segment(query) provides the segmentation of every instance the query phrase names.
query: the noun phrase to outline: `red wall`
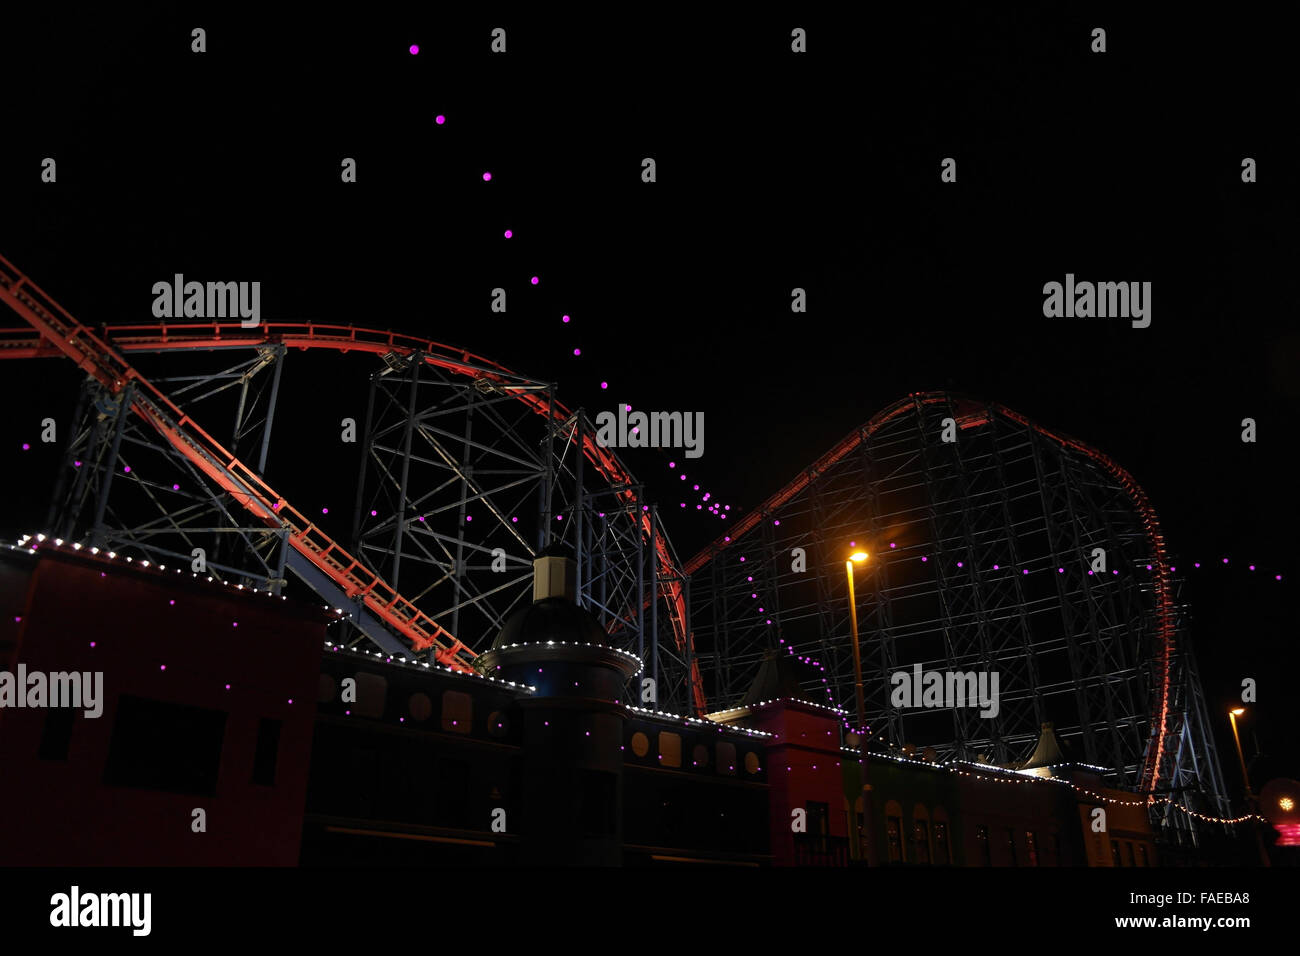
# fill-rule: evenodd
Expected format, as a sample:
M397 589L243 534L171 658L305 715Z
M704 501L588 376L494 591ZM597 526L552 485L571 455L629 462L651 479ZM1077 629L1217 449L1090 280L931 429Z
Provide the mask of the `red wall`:
M191 574L143 569L78 552L51 549L24 565L10 556L2 565L4 617L0 625L0 668L16 674L19 661L30 671L103 671L103 714L95 720L76 712L66 761L38 757L47 709L0 709L0 863L60 865L297 865L325 618L324 610L193 578ZM104 771L121 694L227 711L215 796L201 796L104 785ZM260 717L283 720L273 787L251 783ZM191 832L192 809L206 810L207 833Z

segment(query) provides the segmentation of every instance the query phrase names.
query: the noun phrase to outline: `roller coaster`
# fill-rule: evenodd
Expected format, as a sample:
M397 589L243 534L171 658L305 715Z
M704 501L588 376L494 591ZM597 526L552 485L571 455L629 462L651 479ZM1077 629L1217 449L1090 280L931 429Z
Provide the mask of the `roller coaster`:
M25 323L0 332L0 359L67 358L85 373L44 531L181 565L202 553L209 573L280 595L290 572L328 606L345 610L353 642L367 640L386 652L469 672L511 611L530 599L532 557L558 541L577 556L579 600L597 614L616 645L640 655L656 689L653 707L697 715L743 704L771 653L793 654L818 664L802 695L853 712L855 685L844 560L850 544L872 552L857 589L867 721L882 745L1007 766L1023 758L1048 720L1080 760L1106 769L1109 782L1211 816L1229 808L1178 596L1179 586L1154 509L1130 474L1100 451L1000 405L939 392L915 393L879 412L689 561L681 563L643 487L611 448L601 446L587 414L559 403L554 384L528 378L470 351L391 331L307 322L171 322L91 328L78 321L1 256L0 297ZM266 481L267 463L286 355L311 350L360 355L372 361L352 515L313 520ZM1001 712L990 720L959 708L911 711L890 706L890 676L918 665L927 670L996 670L1001 676ZM231 412L235 421L225 446L198 423ZM1190 817L1166 802L1159 822L1168 830L1186 831Z

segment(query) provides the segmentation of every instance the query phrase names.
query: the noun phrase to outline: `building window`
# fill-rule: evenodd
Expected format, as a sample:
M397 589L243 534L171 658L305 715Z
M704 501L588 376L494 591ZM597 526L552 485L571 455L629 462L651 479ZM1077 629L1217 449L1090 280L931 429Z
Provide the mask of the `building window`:
M209 796L215 796L222 751L227 714L221 711L159 701L123 694L119 698L104 774L105 785Z
M894 863L902 863L901 819L896 816L889 816L886 821L887 827L889 862Z
M982 866L992 866L990 835L989 830L987 825L977 825L977 841L979 845L979 850Z
M1138 854L1139 866L1144 867L1150 866L1149 865L1147 850L1145 844L1138 844L1137 848Z
M760 769L760 765L758 755L754 752L745 753L744 761L744 765L747 772L752 775L758 773Z
M952 863L950 852L947 823L936 821L934 825L935 847L935 863L945 865Z
M1126 865L1131 867L1135 865L1133 847L1133 843L1130 841L1124 841L1124 850Z
M917 863L924 864L929 864L931 860L928 825L926 820L916 819L914 823L913 839L914 843L914 858Z
M715 751L717 772L726 775L734 775L736 771L736 765L737 761L735 745L729 742L717 742Z
M1120 867L1121 865L1119 844L1117 840L1111 840L1110 845L1113 864L1114 867Z
M442 696L442 729L451 733L470 734L472 727L472 697L466 693L455 691L445 691Z
M1006 828L1006 840L1010 861L1010 865L1015 866L1019 865L1017 857L1016 847L1014 841L1014 830L1011 828Z
M631 739L631 747L634 754L638 757L644 757L648 754L649 748L649 741L647 736L643 733L638 731L634 733Z
M1037 848L1036 836L1033 831L1026 831L1026 838L1028 865L1036 868L1039 864Z
M674 767L681 767L681 738L678 734L667 732L659 732L659 762L661 766Z
M282 725L281 719L262 718L259 722L251 783L273 787L278 756L278 750Z
M357 715L374 719L382 718L386 709L387 679L381 675L365 672L358 672L355 676L356 685L355 687L356 699L351 708Z
M708 748L702 744L698 744L694 746L692 754L693 766L700 768L707 767L709 762L709 755Z
M408 701L408 711L413 720L417 722L425 722L432 714L432 700L422 692L418 692L411 695Z

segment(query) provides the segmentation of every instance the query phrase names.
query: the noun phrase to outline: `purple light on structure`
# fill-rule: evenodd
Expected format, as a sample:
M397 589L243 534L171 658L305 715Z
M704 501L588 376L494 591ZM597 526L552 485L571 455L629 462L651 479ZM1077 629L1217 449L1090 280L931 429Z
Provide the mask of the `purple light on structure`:
M579 348L575 348L572 353L576 356L580 356L581 354L581 349Z
M600 385L601 389L604 390L608 388L608 382L604 381L602 381Z
M667 466L671 469L673 469L676 467L676 463L674 461L670 461Z
M23 443L22 448L24 450L28 450L31 448L30 447L29 443Z
M80 460L76 460L75 462L74 460L74 467L80 467L82 463Z
M993 570L999 570L999 565L995 564L993 567Z
M509 229L504 230L504 238L508 239L512 238L513 232Z
M739 562L743 562L747 559L743 556L741 556L739 560L741 561Z
M959 561L958 560L957 565L959 568L963 567L963 562Z
M377 516L377 510L372 509L371 513L370 513L372 517Z
M530 280L532 285L537 285L539 282L539 277L533 275Z
M179 485L174 483L172 487L173 491L178 491L180 486Z
M484 172L482 176L484 181L490 181L492 178L492 174L489 172Z
M570 316L566 314L562 316L562 321L565 323L569 323L571 319L570 320Z
M891 549L896 547L896 543L892 542L888 545Z
M322 514L328 514L328 508L323 506L322 510Z
M417 55L419 52L419 45L413 44L409 47L409 51L411 55Z
M517 516L512 516L511 520L513 524L518 522L518 520Z
M443 125L446 120L446 116L440 114L435 117L435 123L438 125Z
M564 515L560 514L556 516L556 520L558 521L562 521L563 520L563 516Z
M1253 571L1257 570L1255 565L1250 565L1249 570Z
M1281 581L1283 577L1279 574L1275 576L1275 580Z
M685 502L681 502L680 505L681 508L685 508L686 504Z
M123 470L125 474L126 473L129 473L131 470L130 466L124 466Z
M1022 572L1023 575L1027 575L1029 573L1028 569L1023 569Z
M1195 568L1199 568L1201 566L1199 562L1195 562L1194 565Z
M928 561L928 557L924 556L922 556L920 560L924 563Z
M774 520L774 525L779 526L780 524L779 518Z
M466 522L471 522L472 520L472 515L467 514L465 518Z
M1223 563L1225 564L1229 563L1229 559L1226 557L1224 558L1223 559Z

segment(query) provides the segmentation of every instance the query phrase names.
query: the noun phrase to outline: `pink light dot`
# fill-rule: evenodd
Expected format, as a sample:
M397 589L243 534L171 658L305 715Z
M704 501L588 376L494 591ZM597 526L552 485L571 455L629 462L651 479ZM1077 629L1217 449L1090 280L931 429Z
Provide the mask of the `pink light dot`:
M580 356L581 352L580 348L575 348L572 353L576 356Z
M686 504L685 502L681 502L680 505L681 508L685 508Z
M601 389L603 390L608 388L608 382L604 381L602 381L600 385Z
M959 561L958 560L957 565L959 568L963 567L963 562Z
M730 510L730 505L725 505L724 508L724 510Z
M1199 568L1201 563L1197 562L1193 564L1195 568Z
M532 285L537 285L539 282L539 277L535 276L532 276L530 281Z
M1275 576L1275 580L1280 581L1282 580L1282 576L1279 574Z
M748 582L752 582L753 581L753 577L751 576L747 576L747 580Z
M516 516L512 516L511 520L513 524L518 522L518 518Z
M779 519L775 519L777 520L774 520L774 525L780 526L780 522Z
M232 622L232 627L238 627L238 622L236 621L234 622Z
M891 549L896 547L896 544L892 542L888 545Z
M328 514L328 508L323 506L322 510L322 514Z
M1112 571L1113 575L1117 576L1119 573L1119 571L1117 569Z
M288 704L291 705L293 704L293 700L292 699L288 699Z
M1225 557L1223 560L1224 565L1225 564L1229 563L1229 559Z
M513 232L509 229L504 230L504 238L508 239L512 238Z
M377 510L372 509L371 514L372 517L377 515Z
M697 510L701 510L703 506L701 505L703 504L697 504L696 506Z
M173 599L169 599L169 606L174 606L175 604L175 600Z
M920 560L924 563L928 561L928 557L924 556L922 556Z
M467 523L472 521L472 515L466 515L465 519Z
M74 467L80 467L82 463L80 460L76 460L75 462L74 460Z
M995 564L993 567L993 570L999 570L999 565Z
M1023 575L1027 575L1029 573L1028 569L1025 569L1021 571Z
M571 317L566 314L562 316L562 322L567 323L571 322Z
M180 486L178 485L180 484L173 484L172 488L174 491L178 491Z
M489 172L484 172L482 176L484 181L490 181L492 178L492 174Z
M417 55L419 52L419 46L414 44L409 47L409 51L411 55Z
M225 684L225 689L228 690L232 687L231 686L230 684Z
M739 562L743 562L747 559L743 556L741 556L739 560L741 561Z
M1250 565L1249 570L1253 571L1257 570L1255 565Z
M424 516L418 516L418 521L422 522L426 521Z
M126 473L129 473L131 470L130 466L124 466L123 470L125 474Z
M29 450L30 448L30 444L28 443L23 443L22 448L24 450Z
M1093 570L1090 569L1087 573L1091 576L1094 573Z
M563 519L563 515L561 514L556 516L556 520L558 521L562 521Z
M725 542L729 542L731 540L729 536L727 536L723 538Z
M95 641L92 641L88 643L90 647L93 648L97 645Z
M164 664L165 665L160 665L160 670L165 671L166 669L166 665Z
M440 114L435 117L435 123L438 125L443 125L446 120L446 116Z

